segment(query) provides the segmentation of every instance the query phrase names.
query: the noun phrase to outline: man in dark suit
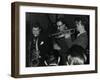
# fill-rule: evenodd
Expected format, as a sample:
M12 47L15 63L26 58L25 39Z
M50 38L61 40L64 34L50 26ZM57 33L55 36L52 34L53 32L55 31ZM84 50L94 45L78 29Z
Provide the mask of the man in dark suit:
M86 29L86 24L87 24L86 21L79 17L75 18L75 21L76 29L78 33L76 38L73 42L70 34L65 34L65 37L67 44L69 48L74 45L78 45L84 48L85 50L87 48L88 44L88 37ZM88 27L89 26L87 26L87 27Z
M30 66L34 67L35 66L44 66L45 65L44 62L47 56L48 56L49 48L50 50L49 45L49 40L47 36L46 35L46 34L41 33L42 30L39 24L37 23L33 25L32 32L32 38L30 42L30 49L29 47L30 53L29 51L30 57Z
M75 63L76 64L75 60L76 62L77 60L78 65L79 64L89 63L89 56L88 58L89 54L85 54L85 52L81 52L88 49L89 48L88 45L89 44L88 41L89 41L86 29L86 27L90 27L85 25L87 24L85 20L79 17L78 17L74 19L76 20L75 21L76 29L78 33L75 40L72 41L72 38L70 34L65 34L66 43L67 43L70 52L69 56L70 54L69 58L70 56L69 61L71 58L71 62L70 65ZM85 59L84 56L87 58L87 61L83 60ZM67 51L66 54L68 54ZM76 45L78 46L73 46ZM79 57L82 56L84 57Z
M61 33L62 31L62 34L59 35L55 38L54 49L58 51L60 53L58 55L60 56L60 60L59 65L65 65L66 60L65 56L65 52L69 49L68 48L65 37L64 36L63 32L65 29L66 31L68 27L66 25L62 18L60 19L58 19L56 24L57 26L57 32L59 33L60 32Z

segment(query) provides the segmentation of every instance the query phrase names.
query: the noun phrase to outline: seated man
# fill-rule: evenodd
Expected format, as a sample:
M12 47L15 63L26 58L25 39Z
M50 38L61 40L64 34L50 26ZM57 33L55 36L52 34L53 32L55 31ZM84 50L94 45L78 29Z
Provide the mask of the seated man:
M66 64L69 65L80 65L85 64L85 63L87 60L86 51L84 50L85 49L78 45L73 45L67 52L67 54L66 59L67 57Z

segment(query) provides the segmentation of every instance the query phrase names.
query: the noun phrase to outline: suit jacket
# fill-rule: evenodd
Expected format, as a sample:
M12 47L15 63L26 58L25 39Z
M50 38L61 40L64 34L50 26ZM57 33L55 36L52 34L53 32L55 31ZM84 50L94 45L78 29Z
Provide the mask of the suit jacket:
M70 36L67 40L66 38L66 42L69 48L73 45L79 45L85 49L87 48L88 43L88 39L87 32L83 32L85 33L80 34L73 42Z
M50 41L47 36L46 36L43 34L42 34L37 37L38 39L38 48L40 52L40 56L43 58L46 58L46 55L47 57L50 50ZM33 36L31 40L30 53L30 55L32 55L32 51L35 47L35 39L34 41L35 37Z

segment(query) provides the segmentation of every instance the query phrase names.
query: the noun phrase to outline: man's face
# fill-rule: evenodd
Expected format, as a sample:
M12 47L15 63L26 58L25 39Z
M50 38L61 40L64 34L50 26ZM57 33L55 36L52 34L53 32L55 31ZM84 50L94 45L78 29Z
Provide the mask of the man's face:
M36 27L33 27L32 32L35 37L39 36L40 32L40 31L39 27L35 28Z
M82 30L82 26L81 21L77 21L75 22L77 31L78 31Z
M62 31L65 29L65 24L64 24L60 21L58 21L57 24L59 30Z

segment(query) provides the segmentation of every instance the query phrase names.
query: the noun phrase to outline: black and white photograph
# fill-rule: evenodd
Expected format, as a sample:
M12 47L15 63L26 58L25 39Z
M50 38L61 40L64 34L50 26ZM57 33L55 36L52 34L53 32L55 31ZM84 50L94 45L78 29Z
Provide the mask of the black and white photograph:
M46 76L67 75L78 74L93 73L97 73L97 7L91 6L67 5L47 4L38 3L34 3L14 2L16 3L12 3L12 57L11 55L12 61L12 76L15 77L33 77Z
M89 15L81 15L63 14L58 14L34 13L26 13L26 67L30 67L47 66L56 66L67 65L80 65L89 64L89 44L89 27L90 29L89 20L90 19Z

